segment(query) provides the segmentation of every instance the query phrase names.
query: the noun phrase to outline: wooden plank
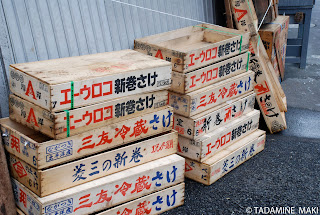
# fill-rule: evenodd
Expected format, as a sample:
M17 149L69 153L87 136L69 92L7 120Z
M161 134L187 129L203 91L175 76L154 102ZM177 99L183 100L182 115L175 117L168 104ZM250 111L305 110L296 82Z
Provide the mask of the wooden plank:
M286 50L288 33L289 17L290 16L278 16L272 23L266 24L261 27L259 31L259 34L262 40L267 52L270 59L272 62L273 46L271 45L274 45L276 54L279 64L280 73L282 78L284 77L285 63Z
M186 159L186 171L185 175L189 178L204 184L206 185L210 185L237 167L263 150L265 145L265 140L266 136L264 131L258 130L244 138L222 151L217 154L213 157L209 159L202 163L188 159Z
M24 213L18 208L16 208L16 214L21 215L25 215L25 213Z
M177 146L178 136L177 132L171 132L157 137L152 137L146 140L124 147L102 153L79 160L71 162L43 170L38 170L34 168L20 159L10 154L9 159L9 165L11 176L17 180L40 197L43 197L96 179L127 169L173 154L177 153Z
M234 21L237 28L237 29L247 31L245 32L250 32L250 35L253 36L257 34L258 22L257 16L253 6L252 0L241 1L237 0L230 0L232 13L233 13Z
M69 119L66 111L57 113L51 112L44 109L14 95L10 95L9 103L10 115L10 119L18 122L42 133L54 139L62 139L68 137L68 124L69 126L69 136L73 136L92 129L108 125L131 118L158 110L160 108L167 105L168 91L158 91L158 92L138 94L96 104L78 108L69 111Z
M89 214L107 209L115 206L167 188L178 184L184 181L184 169L185 159L175 154L145 164L104 177L48 196L40 198L33 193L23 185L14 179L12 181L14 192L16 196L16 204L25 214L48 214L52 213L67 214L71 213L79 215L82 214ZM17 198L23 196L27 198Z
M0 181L0 208L1 214L6 215L15 215L15 206L13 192L11 185L10 177L8 169L7 161L4 149L2 142L2 138L0 138L0 176L1 174Z
M258 54L257 50L257 38L253 37L252 40L253 44L251 51L252 54L250 60L250 69L255 72L254 85L254 90L256 94L256 98L265 121L270 132L273 133L286 129L286 122L284 112L280 108L279 102L279 97L273 88L273 84L271 81L271 74L266 71L269 67L266 67L263 63L263 58ZM265 50L263 46L259 48L259 52ZM286 105L286 102L283 101L283 105L282 107Z
M215 130L214 131L194 140L191 140L181 136L179 136L178 141L178 154L179 154L187 158L201 162L211 157L216 155L216 153L231 145L235 142L249 134L258 129L260 113L257 109L231 122L226 125Z
M169 92L169 105L173 107L175 113L184 116L189 117L210 109L232 99L237 98L246 93L252 91L253 87L251 82L253 81L254 75L253 71L249 71L244 73L220 82L216 84L200 89L184 95L172 92Z
M227 27L233 29L234 27L233 21L233 17L231 9L230 0L224 0L225 9L226 13L226 21Z
M255 98L255 93L248 93L234 100L231 100L216 107L196 115L189 118L174 114L174 130L178 131L179 135L190 139L194 139L202 136L213 131L218 128L246 114L254 110Z
M247 51L248 46L249 34L241 31L226 28L214 25L204 24L199 24L201 25L192 26L172 31L137 39L135 41L135 50L143 53L152 56L166 60L172 63L172 70L179 72L185 73L240 54Z
M115 215L131 213L137 213L141 211L142 213L146 212L148 215L159 214L177 207L184 204L185 188L185 183L181 183L177 185L149 195L132 201L102 212L96 215Z
M280 109L280 111L285 112L287 111L286 98L285 94L280 84L278 76L275 73L274 69L263 45L260 37L256 36L251 38L253 49L259 49L259 51L254 53L258 53L257 56L260 66L271 81L269 87L275 94L275 98Z
M121 50L123 51L109 52L82 56L19 64L10 65L10 88L12 92L20 97L33 103L49 111L54 112L71 109L72 91L73 88L73 104L74 108L136 94L167 89L170 87L171 70L169 63L164 61L147 56L132 50Z
M191 72L185 73L185 74L173 71L172 74L172 82L170 90L179 93L183 94L188 93L218 82L240 74L248 70L249 56L249 52L242 54L225 60L202 68L196 70Z
M0 120L1 128L4 138L4 145L7 151L34 167L38 169L42 169L77 159L99 152L126 144L130 142L137 141L147 137L171 130L173 123L173 113L171 107L166 107L154 112L103 127L94 129L71 137L60 140L53 140L44 135L26 127L7 118Z

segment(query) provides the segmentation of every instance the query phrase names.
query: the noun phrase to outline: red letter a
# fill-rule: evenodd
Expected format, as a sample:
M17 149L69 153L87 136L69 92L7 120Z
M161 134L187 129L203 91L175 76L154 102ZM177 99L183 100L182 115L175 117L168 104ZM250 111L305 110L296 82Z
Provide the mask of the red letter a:
M29 80L26 92L25 94L28 96L29 96L29 92L33 97L33 99L37 100L35 96L34 90L33 89L32 82Z

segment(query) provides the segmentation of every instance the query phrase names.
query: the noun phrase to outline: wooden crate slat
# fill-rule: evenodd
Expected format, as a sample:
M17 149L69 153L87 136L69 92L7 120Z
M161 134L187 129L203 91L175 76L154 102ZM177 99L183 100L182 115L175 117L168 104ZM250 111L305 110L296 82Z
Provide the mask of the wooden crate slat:
M220 152L215 156L202 163L192 160L186 158L186 177L204 184L206 185L210 185L234 169L263 150L265 145L265 140L266 136L264 131L258 130L242 139L237 142L226 149Z
M183 205L184 203L185 183L181 183L174 186L157 192L121 205L111 209L101 212L96 215L116 215L123 214L131 212L133 214L141 211L143 212L147 212L148 215L159 214L177 207ZM160 198L163 201L159 201Z
M202 136L213 131L214 130L242 116L247 113L251 112L254 108L255 100L255 94L251 92L242 96L237 99L231 100L216 107L196 115L189 118L175 114L174 115L174 130L178 131L179 135L190 139L194 139Z
M248 61L249 57L247 52L242 54L211 65L183 74L173 71L172 74L172 82L170 90L179 93L183 94L191 92L200 89L218 82L240 74L248 70Z
M10 97L9 102L10 118L18 122L42 133L54 139L58 139L67 138L67 122L69 119L69 137L98 127L99 127L108 125L154 111L168 104L167 103L168 91L157 91L159 92L146 93L125 97L101 103L78 108L69 111L69 118L67 118L67 114L65 111L57 113L52 112L31 103L12 94Z
M252 91L253 87L252 82L253 82L254 74L251 70L242 74L233 77L215 84L184 95L172 92L169 92L169 105L173 107L175 113L183 116L190 117L207 110L213 107L215 107L229 100L237 98L246 93Z
M254 37L251 38L252 46L252 55L250 59L250 69L255 72L254 85L254 90L256 94L256 98L265 121L270 132L273 133L285 130L287 126L284 112L288 109L285 108L287 107L286 98L283 90L279 91L276 89L282 89L279 82L272 74L276 75L271 71L273 67L270 62L266 65L265 59L268 58L265 51L263 44L259 44L259 56L257 47L259 38Z
M235 26L236 24L237 29L247 31L245 32L250 32L250 35L253 36L258 34L257 30L258 28L258 19L253 5L252 0L246 0L242 1L236 0L230 0L231 8L232 13L233 13L234 20Z
M42 169L73 160L95 153L123 145L127 143L140 140L147 137L171 130L173 123L173 113L171 107L163 107L157 111L106 126L88 131L81 134L60 140L53 140L44 135L26 127L7 118L1 119L0 121L2 133L4 134L4 145L7 151L34 167L38 169ZM140 125L144 128L141 133L139 132L135 132L139 126Z
M178 154L196 161L202 162L217 154L220 151L229 146L230 146L240 139L248 135L257 129L258 129L259 123L260 111L255 110L229 123L224 126L217 129L212 132L205 135L194 140L191 140L181 136L179 136L178 141Z

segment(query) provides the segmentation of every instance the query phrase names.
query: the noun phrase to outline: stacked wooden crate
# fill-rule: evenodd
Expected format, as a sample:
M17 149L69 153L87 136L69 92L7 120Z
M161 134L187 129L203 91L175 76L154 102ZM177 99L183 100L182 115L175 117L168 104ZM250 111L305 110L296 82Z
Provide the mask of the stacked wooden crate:
M262 41L258 33L258 23L256 13L251 0L244 1L238 0L225 0L230 3L230 9L237 29L247 31L245 32L250 32L250 45L249 50L251 53L249 67L251 70L255 72L255 76L253 84L256 95L256 98L263 116L265 122L271 134L272 133L279 132L286 129L287 125L286 124L285 113L287 110L286 96L280 84L279 79L269 58Z
M10 86L12 93L9 104L11 118L1 119L1 128L6 150L10 153L8 159L17 206L26 214L87 214L92 213L113 214L126 214L130 212L156 214L184 204L184 158L176 155L178 136L177 132L172 130L173 120L172 108L167 105L168 91L171 81L171 64L165 61L153 58L132 50L113 52L29 63L10 65Z
M202 183L209 185L225 174L224 170L229 171L264 149L265 132L258 130L260 111L254 110L255 96L253 89L254 73L249 70L249 33L207 24L198 25L135 40L135 50L156 57L172 62L172 84L169 94L169 104L174 108L174 128L179 134L178 153L186 158L186 176ZM243 151L247 152L236 162L236 157ZM226 160L227 166L221 166L221 160ZM214 170L215 174L210 174Z
M269 58L274 68L276 75L282 79L284 79L285 65L285 61L287 44L288 32L289 20L289 16L279 16L271 23L265 24L261 26L259 30L259 34L266 50Z

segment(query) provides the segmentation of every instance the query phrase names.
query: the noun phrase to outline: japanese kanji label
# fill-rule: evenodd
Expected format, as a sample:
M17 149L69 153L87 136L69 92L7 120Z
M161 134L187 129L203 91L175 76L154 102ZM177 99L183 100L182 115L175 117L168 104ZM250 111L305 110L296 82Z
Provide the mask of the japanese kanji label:
M14 179L12 179L14 193L17 206L26 214L78 214L89 214L107 209L118 205L141 197L173 186L183 182L184 178L184 169L185 159L175 154L134 167L129 170L125 170L87 183L79 186L62 191L44 198L38 197L23 185ZM169 198L170 205L173 205L176 194L172 193Z
M127 169L173 154L177 152L177 146L178 136L177 132L171 132L157 137L148 139L128 146L113 150L72 162L43 170L38 170L10 154L10 166L11 176L41 197L46 196L59 191L85 183L89 181L109 175ZM55 187L51 185L55 183Z
M208 159L214 155L218 152L231 145L240 139L246 136L254 131L258 129L259 123L260 111L255 110L231 122L224 126L214 130L214 131L194 140L191 140L184 137L179 136L178 153L183 156L201 162Z
M132 118L109 125L94 129L60 140L50 140L47 136L42 135L35 131L19 124L7 118L0 120L1 128L2 132L5 134L4 143L6 150L10 153L23 160L30 165L38 169L42 169L86 156L101 151L113 148L134 141L171 130L173 123L173 113L171 107L166 106L161 108L154 112L145 114L141 116ZM29 137L35 137L33 139Z
M66 113L67 112L52 113L44 109L14 95L10 95L9 104L10 114L10 118L20 123L49 136L54 139L61 139L67 137L68 124L69 126L70 136L72 136L92 129L110 124L140 115L154 111L168 104L167 103L168 91L159 91L157 92L140 94L121 98L101 103L75 109L69 111L69 118ZM69 119L69 125L67 122Z
M28 63L10 65L10 89L14 94L39 106L52 112L56 112L89 105L131 95L166 89L170 88L171 80L171 70L170 63L153 58L132 50L122 50L122 51L102 53L91 55Z
M254 108L255 98L255 93L250 93L245 95L244 95L235 100L231 100L216 107L196 115L189 118L174 114L174 129L182 136L187 138L192 139L199 137L211 132L216 129L230 122L235 119L240 117L244 114L251 112Z
M186 159L186 166L190 167L187 172L187 168L185 175L189 178L204 184L209 185L213 183L235 168L263 150L265 145L265 140L266 136L264 131L258 130L225 149L220 152L213 157L207 160L202 163L188 159Z
M172 70L179 72L186 73L211 64L237 55L243 52L246 52L248 48L249 34L244 32L209 24L202 24L200 25L192 26L172 31L135 40L135 44L134 49L145 54L168 61L172 63Z
M183 74L173 71L172 76L172 84L170 90L179 93L183 94L191 92L204 87L226 79L242 73L248 70L249 56L249 52L242 54L211 65L198 69L194 71Z
M287 110L286 105L286 98L278 80L273 77L274 73L269 69L273 69L271 63L267 64L265 61L266 58L264 56L266 53L260 38L256 37L252 37L251 41L252 45L250 50L252 54L250 61L250 69L255 72L253 83L257 101L265 121L271 133L278 132L282 130L286 129L286 122L284 112Z
M184 183L180 184L172 187L138 199L103 212L96 215L134 215L138 215L149 214L147 215L159 214L184 204Z
M237 29L242 30L249 32L250 32L251 35L255 35L258 34L257 30L258 20L256 14L255 9L253 5L252 0L230 0L231 8L236 26L237 26Z
M169 105L173 107L175 113L183 116L190 117L219 105L225 102L239 97L253 90L253 83L254 73L251 71L249 71L244 73L226 80L222 81L218 83L190 93L183 95L171 92L169 92Z

